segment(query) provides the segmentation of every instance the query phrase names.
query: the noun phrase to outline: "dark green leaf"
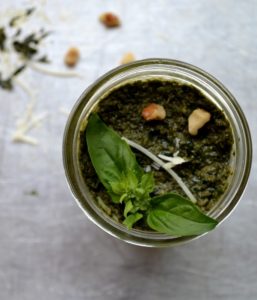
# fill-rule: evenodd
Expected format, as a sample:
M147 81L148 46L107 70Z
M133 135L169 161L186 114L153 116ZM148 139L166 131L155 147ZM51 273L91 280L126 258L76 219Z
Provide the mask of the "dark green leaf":
M5 80L2 80L0 77L0 87L7 90L11 90L13 89L13 85L11 80L10 78Z
M165 195L153 198L151 201L152 208L149 211L147 218L147 222L150 227L155 230L162 233L166 233L175 236L183 236L198 235L204 233L213 229L218 223L217 221L205 215L190 201L177 194L171 193Z
M13 17L9 22L9 26L11 27L15 26L17 21L22 18L30 16L35 10L35 8L30 8L28 9L24 12L24 13Z
M32 33L30 34L24 38L23 43L28 44L28 43L32 43L37 44L38 42L36 35L36 33Z
M29 43L22 42L16 41L13 42L13 46L15 50L15 51L23 55L25 59L26 58L29 59L33 57L38 51L34 46L30 46Z
M107 190L115 194L123 194L125 185L130 185L134 178L141 178L142 174L142 170L137 163L135 156L126 142L121 139L119 135L110 128L107 127L96 114L92 114L89 119L86 132L86 136L89 154L94 167L100 180ZM112 190L113 187L115 191Z
M26 67L26 65L23 65L19 67L7 78L6 79L2 79L1 73L0 76L0 87L7 90L12 90L13 88L13 86L12 79L23 71Z
M26 65L23 65L21 66L15 70L11 76L11 78L15 77L16 76L22 72L26 67Z
M28 16L32 14L36 9L35 7L30 7L32 8L28 8L25 13L26 16Z
M129 229L131 229L134 224L143 217L143 215L139 213L133 213L135 214L130 214L123 222L124 225Z
M5 46L6 38L7 38L6 36L5 29L2 27L0 27L0 50L3 51L5 50Z
M41 29L39 33L32 33L26 36L23 40L19 40L15 39L13 42L13 46L14 50L20 54L25 58L30 59L35 56L38 52L38 44L46 37L51 33L49 32L45 32L45 31ZM46 56L43 56L39 61L43 62L47 62L46 60Z
M18 28L16 32L13 37L18 37L21 33L22 32L21 28Z
M16 21L17 21L23 16L21 15L17 15L19 16L14 16L9 22L9 26L11 27L15 26Z
M3 88L1 89L12 90L13 87L11 79L12 78L2 79L2 75L0 72L0 87Z
M43 56L37 59L38 62L45 63L50 63L50 61L46 55Z

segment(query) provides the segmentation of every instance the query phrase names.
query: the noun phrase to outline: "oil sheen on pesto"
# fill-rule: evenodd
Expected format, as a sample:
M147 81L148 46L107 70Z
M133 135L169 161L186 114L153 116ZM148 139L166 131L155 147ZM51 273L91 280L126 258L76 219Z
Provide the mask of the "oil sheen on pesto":
M199 208L205 212L211 209L225 191L228 185L228 179L231 173L229 162L232 150L233 138L230 126L223 112L213 104L210 100L194 87L174 81L156 80L147 80L128 83L113 90L102 99L98 108L98 114L105 123L121 135L145 147L156 155L161 154L171 156L175 153L188 160L184 164L176 166L174 169L196 197ZM79 159L83 178L98 206L116 221L122 222L124 206L113 203L97 176L89 158L85 136L85 128L80 133L80 144ZM151 169L154 174L155 188L151 196L157 196L165 193L172 192L185 196L182 190L167 172L163 170L156 170L151 166L152 161L141 153L135 152L138 163L147 170ZM197 136L191 136L188 132L188 118L192 111L197 108L201 108L211 113L211 120L200 129ZM141 113L144 107L153 102L162 105L166 111L166 119L159 121L146 121L142 118ZM137 228L148 229L143 220L138 222Z

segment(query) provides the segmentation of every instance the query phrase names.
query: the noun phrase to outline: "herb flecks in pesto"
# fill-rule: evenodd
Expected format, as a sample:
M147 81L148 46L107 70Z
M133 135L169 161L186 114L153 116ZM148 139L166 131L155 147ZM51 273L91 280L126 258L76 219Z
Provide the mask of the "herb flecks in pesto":
M187 160L187 162L173 167L176 172L183 180L195 196L197 200L197 205L204 211L209 211L217 202L228 186L228 178L231 173L230 160L233 142L233 138L230 126L223 112L195 87L173 81L157 80L139 81L128 83L113 90L108 94L104 96L99 105L98 113L102 120L119 134L141 145L156 155L161 153L168 156L172 156L179 151L179 156ZM90 160L85 139L85 129L81 129L80 150L79 156L82 175L94 198L100 197L111 210L111 216L122 223L123 217L123 207L112 202L98 178ZM158 196L165 193L173 192L185 196L178 184L163 170L156 170L151 166L152 161L141 153L133 150L140 166L153 172L155 181L155 188L150 196ZM211 113L211 119L198 132L197 136L191 136L188 131L188 117L196 108L201 108ZM144 107L153 102L163 106L166 112L165 120L147 122L142 118L141 113ZM143 218L137 224L140 229L149 229Z

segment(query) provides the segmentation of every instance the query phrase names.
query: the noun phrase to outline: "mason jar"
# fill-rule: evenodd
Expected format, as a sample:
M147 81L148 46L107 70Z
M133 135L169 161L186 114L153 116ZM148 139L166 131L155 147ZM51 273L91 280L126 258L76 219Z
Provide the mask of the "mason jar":
M68 184L76 202L88 218L103 230L113 236L131 244L150 247L161 247L178 245L197 238L200 236L180 237L174 237L160 233L135 229L128 230L124 225L116 222L101 210L91 195L89 190L82 176L79 160L79 137L80 131L90 114L99 103L104 96L117 87L126 83L141 80L158 79L162 80L177 81L197 88L224 113L230 124L234 140L233 151L234 155L231 155L231 166L233 173L229 181L228 187L224 193L207 215L215 219L220 223L228 216L238 203L242 195L247 183L250 171L252 158L252 150L251 137L246 119L239 105L231 93L215 78L201 69L186 63L174 60L164 59L146 59L118 67L110 71L101 77L86 89L75 104L69 116L64 133L63 144L63 160L65 172Z

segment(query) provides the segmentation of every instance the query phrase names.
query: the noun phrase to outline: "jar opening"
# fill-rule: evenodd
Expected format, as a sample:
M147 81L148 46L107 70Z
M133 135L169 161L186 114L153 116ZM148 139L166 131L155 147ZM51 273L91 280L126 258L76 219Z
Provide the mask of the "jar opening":
M231 127L234 141L230 164L234 171L232 175L231 173L229 186L220 199L209 212L210 216L217 219L221 222L231 211L239 200L245 187L249 174L251 162L251 142L249 130L246 121L240 108L236 101L226 88L210 75L199 69L190 65L175 61L154 59L150 60L139 61L123 67L120 67L108 73L97 81L95 84L85 91L78 101L71 114L68 121L64 137L64 164L69 185L77 201L82 209L89 217L94 222L103 229L113 235L133 244L148 246L164 246L178 244L192 239L196 237L177 238L173 238L167 235L153 232L145 232L141 230L135 229L129 231L122 225L114 221L110 218L97 206L88 189L81 175L78 157L79 148L80 146L78 142L81 131L86 125L87 119L90 114L106 96L107 94L121 86L140 80L150 80L159 79L171 81L176 81L187 85L191 85L199 90L224 113Z

